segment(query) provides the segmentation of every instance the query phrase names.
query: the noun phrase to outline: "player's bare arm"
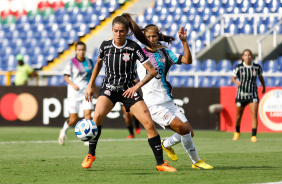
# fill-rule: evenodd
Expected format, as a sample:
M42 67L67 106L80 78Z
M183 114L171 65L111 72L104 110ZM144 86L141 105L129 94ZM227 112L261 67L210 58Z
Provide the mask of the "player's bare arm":
M91 101L91 97L93 94L93 85L95 85L94 82L95 84L95 80L99 73L103 65L103 61L98 58L98 59L93 70L91 77L86 90L85 93L85 100L87 101Z
M131 98L133 97L134 93L138 91L141 87L147 83L154 77L158 74L157 73L155 69L152 64L149 61L147 62L143 65L148 72L147 74L142 81L138 82L134 87L130 88L127 89L123 94L124 97Z
M181 60L182 63L188 64L192 64L192 57L189 46L188 47L187 38L187 29L183 30L185 29L182 27L181 27L178 32L179 38L181 40L184 50L184 55Z

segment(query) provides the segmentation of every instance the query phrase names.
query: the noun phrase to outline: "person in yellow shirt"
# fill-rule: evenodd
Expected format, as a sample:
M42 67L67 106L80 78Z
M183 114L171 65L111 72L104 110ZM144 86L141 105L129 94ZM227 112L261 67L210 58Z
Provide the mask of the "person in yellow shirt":
M14 85L17 86L27 85L27 81L29 77L33 78L36 74L35 70L27 64L26 65L23 61L23 56L22 54L18 54L16 57L17 61L18 61L18 65L16 71Z

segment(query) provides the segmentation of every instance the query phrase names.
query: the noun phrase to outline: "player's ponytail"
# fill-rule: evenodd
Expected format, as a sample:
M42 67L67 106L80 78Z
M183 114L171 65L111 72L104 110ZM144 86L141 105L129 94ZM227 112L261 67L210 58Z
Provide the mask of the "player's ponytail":
M142 31L136 23L132 18L130 14L126 13L123 13L122 15L115 17L112 23L112 27L115 23L120 23L124 25L127 29L127 30L131 30L133 32L129 32L127 36L129 36L133 34L137 39L138 40L143 44L149 47L154 49L155 50L161 47L154 48L148 39L147 39Z

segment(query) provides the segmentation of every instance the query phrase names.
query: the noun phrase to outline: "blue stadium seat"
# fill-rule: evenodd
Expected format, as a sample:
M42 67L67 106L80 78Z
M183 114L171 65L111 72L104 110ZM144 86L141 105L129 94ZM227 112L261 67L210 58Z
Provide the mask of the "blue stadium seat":
M29 24L29 17L25 15L21 16L17 21L17 24Z
M58 39L62 38L62 32L58 30L56 31L49 32L48 37L52 40L60 40Z
M243 26L244 28L244 25L248 24L248 18L246 17L240 17L235 20L235 24L237 24L237 26L240 30Z
M10 46L10 43L8 39L4 38L2 40L1 38L0 47L0 48L4 48Z
M194 81L194 77L190 76L192 77L189 76L188 78L187 76L186 83L182 86L187 87L194 87L195 86Z
M171 13L176 11L176 9L181 7L181 6L178 0L172 0L169 2L170 1L166 1L164 2L168 2L167 5L168 8Z
M20 32L17 30L15 30L11 32L6 32L6 34L5 34L7 39L11 41L12 39L16 39L20 38Z
M94 28L98 25L100 25L100 21L98 16L95 14L93 14L89 17L85 17L85 21L88 26L88 27L93 28Z
M2 58L6 56L7 55L11 55L13 50L13 48L9 46L9 47L4 48L6 49L1 49L0 51L0 55Z
M44 24L47 25L51 25L55 23L57 23L56 20L56 19L55 15L51 14L53 15L50 15L47 17L43 19Z
M186 81L186 77L176 76L169 76L168 79L169 83L174 87L182 87L184 86Z
M202 68L201 66L202 71L215 71L216 67L216 62L215 61L211 59L206 59L208 60L204 60L202 64Z
M220 0L213 0L215 1L211 1L210 7L213 13L214 12L215 13L216 11L217 13L219 9L222 8L222 1Z
M33 47L29 48L28 47L27 54L32 57L37 55L41 54L42 50L41 52L41 48L36 46L37 47Z
M71 30L70 32L64 32L63 34L63 38L67 40L69 44L72 44L79 39L79 38L75 30Z
M279 56L276 61L277 61L277 64L278 70L282 72L282 56Z
M214 88L215 87L229 86L229 81L228 77L221 77L217 78L217 79L214 84Z
M254 32L253 28L250 24L246 24L240 29L240 33L245 34L253 34Z
M233 12L233 10L236 6L237 8L237 4L235 0L229 0L228 2L227 0L224 6L227 12L229 13Z
M145 20L148 21L153 17L154 14L155 16L155 11L153 10L155 9L149 8L145 10L144 15Z
M33 17L30 19L30 24L33 25L43 24L43 19L41 15L37 15Z
M5 86L6 84L6 76L2 75L0 75L0 86ZM0 69L1 71L1 66Z
M182 9L183 8L177 7L172 13L171 15L173 16L175 21L179 20L183 15L184 13Z
M264 8L266 7L266 2L263 0L259 0L255 1L254 7L257 14L258 13L262 13Z
M120 6L118 2L119 1L113 0L112 0L105 6L108 8L109 12L113 13L114 11L120 8Z
M201 62L198 60L194 60L193 59L192 64L187 65L188 67L187 66L187 71L196 72L201 70Z
M195 49L197 53L201 51L204 47L204 45L202 41L200 40L196 40L196 44Z
M208 7L204 9L201 14L202 18L203 21L206 22L207 22L212 15L212 10Z
M239 59L235 61L234 60L232 67L233 70L238 64L242 62L242 61L243 60Z
M206 8L208 8L209 5L208 5L207 1L202 0L200 1L196 4L196 6L198 13L202 13Z
M82 14L76 14L78 15L74 15L70 17L70 20L72 24L76 24L79 23L77 24L85 23L84 18Z
M186 14L188 18L189 21L193 21L196 15L198 15L197 9L193 7L192 6Z
M268 29L272 28L272 26L273 28L276 23L277 25L278 19L277 17L267 17L265 21L265 23Z
M264 72L267 72L272 73L276 72L278 68L277 63L275 60L269 60L265 62L263 68Z
M71 23L71 18L68 14L64 14L64 15L57 17L57 23L60 24Z
M75 26L75 30L79 36L83 36L88 33L90 32L90 28L86 25L88 24L82 24L78 25L76 28Z
M234 35L239 34L239 30L237 26L235 25L237 24L232 24L227 28L225 30L225 32L230 34L228 35Z
M282 87L282 77L276 77L275 81L275 85L278 87Z
M164 27L164 29L169 30L167 29L171 29L170 28L174 23L175 25L175 21L174 16L170 15L167 15L167 17L165 19L161 20L161 22ZM172 35L174 35L173 33Z
M279 11L280 6L281 8L281 1L277 0L274 0L270 1L270 3L268 5L269 10L273 13L278 13Z
M155 11L158 12L163 8L167 7L163 0L157 0L159 1L155 1L154 6Z
M67 14L67 9L65 8L60 8L55 11L56 18L62 17L63 15Z
M55 40L54 45L58 52L60 53L67 49L69 46L66 40L64 39L57 39L59 40Z
M275 84L276 80L275 82L276 79L273 77L264 77L265 85L269 87L273 87L276 86L276 82Z
M212 83L210 78L209 77L205 77L201 79L199 83L199 87L212 87Z
M96 10L94 11L99 12L102 8L106 8L106 3L105 2L101 0L102 1L95 1L92 5L92 7Z
M182 5L183 11L187 13L189 11L190 11L191 8L195 8L194 3L193 5L192 1L185 1Z
M109 10L105 7L101 8L101 9L98 14L99 16L99 18L101 21L110 16L110 14Z
M258 30L258 34L265 34L263 33L267 32L267 28L265 24L260 24L262 25L258 25L257 30Z
M248 0L242 0L244 1L240 3L242 4L239 4L240 10L241 8L242 13L246 13L248 9L252 6L251 2Z
M232 69L232 64L230 60L224 59L222 60L220 60L217 64L217 71L222 72L230 72Z

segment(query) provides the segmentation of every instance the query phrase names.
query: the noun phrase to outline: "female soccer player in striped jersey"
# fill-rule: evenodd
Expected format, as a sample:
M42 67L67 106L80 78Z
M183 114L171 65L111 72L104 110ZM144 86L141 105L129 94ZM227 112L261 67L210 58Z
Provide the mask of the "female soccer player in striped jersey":
M161 148L161 141L158 133L151 118L147 107L138 91L141 87L153 78L157 74L154 68L148 60L148 57L143 52L140 46L135 42L125 38L131 31L140 42L146 45L150 45L150 42L146 38L136 23L134 22L129 14L123 13L122 15L114 18L112 24L112 30L114 38L112 40L104 41L100 47L98 60L95 66L89 83L85 95L86 100L89 100L93 92L91 87L100 71L104 62L105 65L105 74L95 109L93 120L98 125L98 134L95 139L89 142L89 151L82 164L82 168L90 168L92 163L96 158L95 153L96 147L102 128L102 122L105 117L113 108L116 102L122 102L126 109L126 111L130 111L137 118L147 131L148 141L151 148L155 156L157 163L156 167L158 171L163 171L174 172L177 170L163 162L163 152ZM146 68L147 74L144 79L136 84L134 82L135 76L135 65L137 59Z
M168 128L174 131L176 133L169 138L162 141L162 148L168 155L168 157L174 161L178 160L177 156L172 147L173 146L181 142L185 150L192 160L192 168L201 169L214 169L211 165L207 164L199 158L198 154L193 142L192 138L194 134L192 129L187 119L179 107L174 103L172 95L172 88L169 82L166 80L170 67L175 64L192 64L192 59L189 47L187 43L187 34L183 27L178 30L179 39L181 40L184 50L184 55L176 54L169 50L165 49L165 47L161 45L160 41L171 43L175 38L168 36L162 34L157 26L150 24L144 30L145 35L152 45L146 46L143 50L145 54L149 57L151 63L155 68L158 74L150 81L142 87L143 97L152 117L153 121L157 123L165 129ZM146 69L137 61L137 71L141 81L146 75ZM162 48L156 50L157 46Z
M232 81L237 87L238 85L236 98L235 103L236 101L236 116L235 120L236 126L236 132L234 133L233 140L235 141L239 139L240 133L240 125L242 116L246 105L249 105L250 110L252 119L252 133L251 142L257 142L257 137L256 139L258 120L257 121L258 102L259 104L257 85L256 86L257 79L257 75L263 87L262 94L266 93L265 92L265 85L264 80L262 74L262 70L261 66L257 64L252 61L253 56L251 50L247 49L243 51L242 58L242 62L236 66L233 72ZM238 77L239 81L235 79Z

